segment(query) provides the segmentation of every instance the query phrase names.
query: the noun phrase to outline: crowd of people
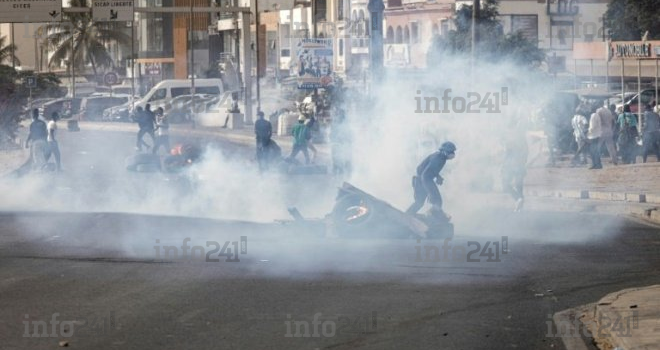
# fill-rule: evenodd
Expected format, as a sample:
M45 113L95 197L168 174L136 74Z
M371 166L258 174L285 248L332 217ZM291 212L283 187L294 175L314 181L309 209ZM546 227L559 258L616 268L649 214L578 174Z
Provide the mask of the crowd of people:
M618 114L614 105L608 107L602 106L595 109L591 108L586 103L582 103L576 109L571 122L573 135L577 148L571 162L573 166L587 165L587 159L591 158L592 163L589 169L603 169L601 157L605 152L613 164L635 164L639 155L646 164L649 155L653 153L660 162L660 116L658 112L658 107L654 108L650 105L643 106L643 111L639 117L631 112L629 105L624 105L622 111ZM551 162L554 165L554 152L550 152Z
M313 114L307 115L300 113L297 122L292 128L292 136L293 140L291 152L284 160L290 163L297 163L298 154L303 153L304 165L312 165L316 163L318 151L314 145L314 138L320 131L319 123ZM341 109L337 109L333 117L329 137L331 145L332 163L332 174L342 174L350 172L350 136L345 119L345 114ZM279 156L282 152L272 139L273 129L271 122L266 120L263 112L258 110L254 129L256 140L256 157L260 171L266 170L271 160Z

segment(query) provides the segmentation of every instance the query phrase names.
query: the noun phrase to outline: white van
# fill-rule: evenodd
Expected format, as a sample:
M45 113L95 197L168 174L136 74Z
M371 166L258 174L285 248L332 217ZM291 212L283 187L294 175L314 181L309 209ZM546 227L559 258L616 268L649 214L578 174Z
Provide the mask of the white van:
M191 80L187 79L175 79L173 80L163 80L155 86L141 99L135 103L134 108L141 107L144 109L147 104L151 104L151 110L154 111L160 107L165 108L172 99L178 96L191 94ZM195 94L221 95L223 92L223 84L221 79L213 78L215 79L195 79Z

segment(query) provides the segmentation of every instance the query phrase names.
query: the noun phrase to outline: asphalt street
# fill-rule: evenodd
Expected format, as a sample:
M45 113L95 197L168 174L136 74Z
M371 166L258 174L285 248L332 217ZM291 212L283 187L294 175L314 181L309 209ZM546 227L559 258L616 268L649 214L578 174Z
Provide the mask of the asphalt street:
M623 218L585 213L533 212L513 213L494 205L473 221L457 224L456 237L450 241L327 238L320 229L288 223L221 220L217 212L198 211L204 218L190 216L191 207L182 204L185 194L158 197L156 202L179 200L181 204L157 203L144 199L170 187L173 180L161 174L128 174L123 168L123 159L133 152L134 134L89 132L82 131L61 137L64 173L2 180L5 192L0 215L0 349L56 349L63 340L72 349L560 349L565 348L552 323L552 313L595 301L608 293L626 288L660 283L660 238L658 230ZM228 144L220 145L222 157L245 157L248 151ZM232 212L228 205L217 210ZM163 207L166 215L156 215Z

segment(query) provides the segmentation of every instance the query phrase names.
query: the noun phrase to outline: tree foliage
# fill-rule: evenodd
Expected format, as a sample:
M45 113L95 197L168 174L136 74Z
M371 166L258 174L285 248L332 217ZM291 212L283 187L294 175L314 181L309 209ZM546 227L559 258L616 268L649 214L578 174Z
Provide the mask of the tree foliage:
M477 21L479 40L476 50L475 57L479 60L483 60L493 63L504 61L511 61L517 64L530 67L537 67L544 61L546 56L543 50L539 49L537 43L529 41L519 32L504 35L501 23L498 20L499 13L497 0L482 1L482 6ZM455 29L444 35L435 37L428 54L427 60L430 66L436 66L440 64L443 56L467 56L471 55L472 35L472 5L463 5L456 13L454 20Z
M37 87L32 89L32 99L47 97L63 97L64 91L59 87L60 81L58 77L51 73L35 74L28 71L19 72L9 66L4 65L0 65L0 147L4 147L12 142L16 135L21 118L26 114L26 108L30 94L30 89L23 83L26 76L35 76L37 81Z
M5 63L5 62L11 64L12 60L12 56L13 54L13 59L16 65L20 65L20 61L14 54L17 49L16 45L10 44L6 44L7 38L5 35L0 38L0 64Z
M610 33L613 40L641 40L646 31L649 31L648 39L660 39L660 8L658 0L611 0L605 15L605 26L610 29Z
M99 79L97 67L111 68L115 66L110 54L104 45L109 42L115 42L125 45L131 45L131 37L120 30L116 22L94 22L90 12L64 14L64 22L48 24L39 28L38 35L45 38L46 43L53 53L48 63L51 67L59 64L64 60L68 61L68 69L71 69L71 56L76 69L83 70L86 64L91 64L95 78ZM70 0L71 7L89 7L87 0Z

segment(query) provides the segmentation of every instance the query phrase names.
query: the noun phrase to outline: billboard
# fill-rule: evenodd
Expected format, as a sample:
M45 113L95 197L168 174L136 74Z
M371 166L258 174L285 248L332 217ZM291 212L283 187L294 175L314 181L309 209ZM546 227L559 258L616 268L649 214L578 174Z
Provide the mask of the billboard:
M133 21L134 13L134 5L133 0L92 0L92 14L94 22L117 21Z
M307 89L324 88L334 84L333 71L333 39L319 38L321 39L301 39L297 45L296 55L292 63L299 89Z
M56 22L61 21L62 8L62 1L58 0L0 0L0 23L24 23L47 22Z

